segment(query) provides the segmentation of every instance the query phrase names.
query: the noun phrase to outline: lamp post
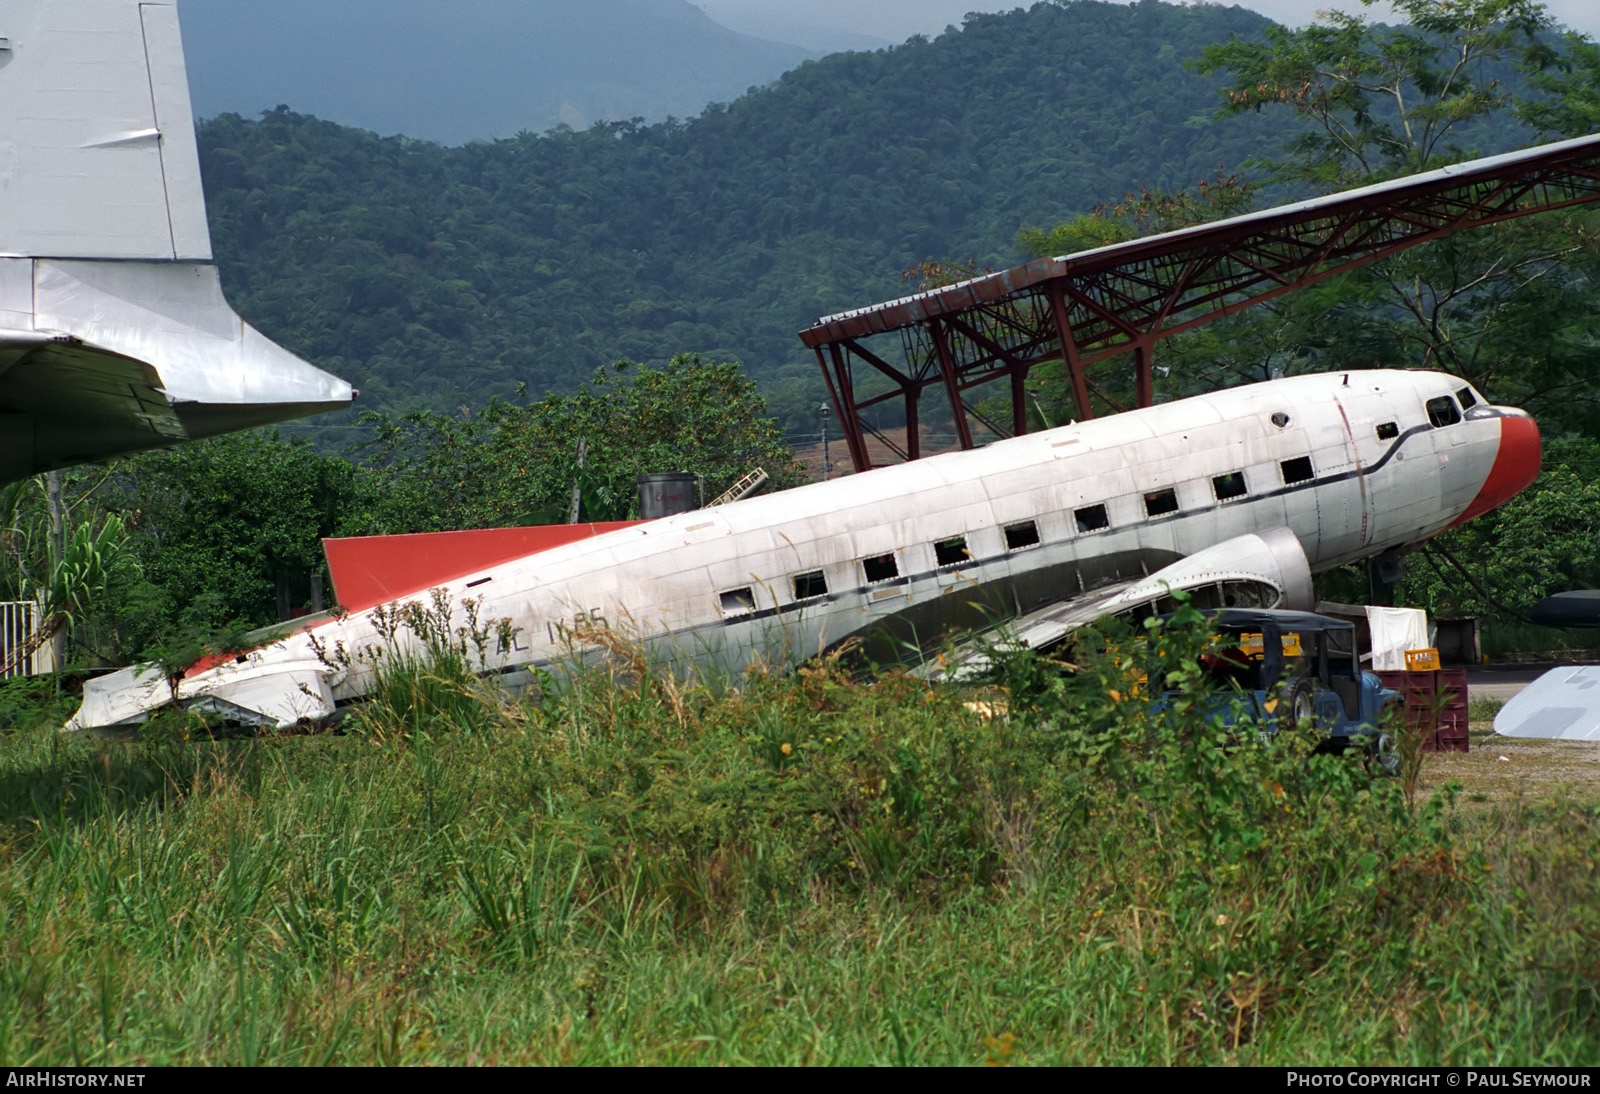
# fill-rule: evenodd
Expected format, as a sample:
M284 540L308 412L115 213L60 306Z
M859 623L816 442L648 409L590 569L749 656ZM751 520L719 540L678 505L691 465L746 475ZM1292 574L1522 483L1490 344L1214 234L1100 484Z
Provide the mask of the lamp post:
M818 412L820 416L824 482L831 478L831 463L829 457L829 447L827 426L831 411L829 405L825 402L819 406Z

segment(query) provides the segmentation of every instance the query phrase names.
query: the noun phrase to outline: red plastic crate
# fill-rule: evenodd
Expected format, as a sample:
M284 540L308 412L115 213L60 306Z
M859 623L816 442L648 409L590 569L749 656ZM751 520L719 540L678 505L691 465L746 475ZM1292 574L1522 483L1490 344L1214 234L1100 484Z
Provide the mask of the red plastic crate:
M1401 693L1404 707L1404 725L1407 732L1421 735L1423 751L1469 751L1466 672L1460 668L1434 671L1384 671L1377 674L1384 685Z

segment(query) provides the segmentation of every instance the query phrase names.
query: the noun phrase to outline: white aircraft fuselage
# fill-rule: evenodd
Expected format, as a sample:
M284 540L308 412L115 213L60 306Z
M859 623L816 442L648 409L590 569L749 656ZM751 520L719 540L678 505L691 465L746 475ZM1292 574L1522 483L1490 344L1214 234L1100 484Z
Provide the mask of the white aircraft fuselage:
M463 627L469 602L482 642L466 644L476 669L509 677L605 654L604 629L619 630L666 662L736 670L758 660L783 668L849 643L878 664L923 660L961 636L1003 625L1030 645L1045 645L1104 612L1156 609L1173 588L1186 589L1201 606L1312 607L1311 573L1411 547L1509 499L1531 482L1540 468L1540 438L1535 422L1520 410L1491 406L1459 378L1428 372L1356 371L1295 377L1235 388L636 525L438 582L373 611L305 622L297 633L250 652L197 666L174 686L155 669L134 667L91 682L69 730L130 724L171 703L209 708L238 721L280 726L322 719L367 692L383 659L426 652L417 628L393 620L446 604Z

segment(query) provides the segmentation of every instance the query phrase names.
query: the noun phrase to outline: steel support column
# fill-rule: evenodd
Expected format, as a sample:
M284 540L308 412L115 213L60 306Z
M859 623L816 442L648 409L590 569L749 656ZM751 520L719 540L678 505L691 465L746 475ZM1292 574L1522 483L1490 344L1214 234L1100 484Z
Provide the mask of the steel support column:
M872 466L861 429L848 367L844 354L836 342L830 346L834 377L829 382L830 394L834 399L853 464L858 471L869 470ZM825 377L828 371L824 368Z
M1062 353L1062 364L1068 375L1080 420L1090 420L1094 416L1086 380L1069 316L1063 286L1053 282L1046 289L1050 300L1052 313Z
M936 320L932 320L927 325L937 353L941 372L950 401L960 447L964 450L972 449L974 445L957 376L954 362L943 325Z

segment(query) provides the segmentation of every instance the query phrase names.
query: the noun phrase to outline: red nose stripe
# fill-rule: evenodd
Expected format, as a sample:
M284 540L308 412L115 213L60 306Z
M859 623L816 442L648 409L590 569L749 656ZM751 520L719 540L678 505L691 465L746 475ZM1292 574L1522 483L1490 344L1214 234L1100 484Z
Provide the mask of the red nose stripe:
M1533 419L1525 417L1506 417L1501 419L1501 437L1495 460L1487 479L1472 503L1450 527L1455 527L1500 505L1515 496L1532 483L1539 473L1541 461L1541 440L1539 430Z

